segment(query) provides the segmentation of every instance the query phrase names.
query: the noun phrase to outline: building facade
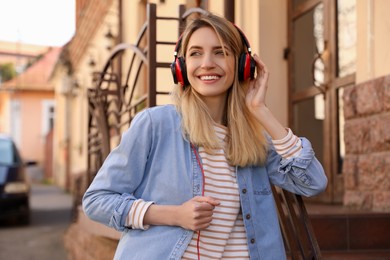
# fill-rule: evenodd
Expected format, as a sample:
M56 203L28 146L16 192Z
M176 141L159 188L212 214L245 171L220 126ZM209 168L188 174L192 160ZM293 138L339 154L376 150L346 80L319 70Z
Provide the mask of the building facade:
M321 195L306 202L340 206L373 213L390 211L390 184L389 180L390 152L388 128L390 120L390 49L386 47L390 37L390 19L384 11L390 9L390 3L385 0L330 0L241 1L227 0L223 1L159 0L152 1L140 0L131 1L105 0L92 4L87 1L77 1L76 35L64 50L55 74L56 88L57 118L54 137L54 161L58 184L74 191L84 190L96 170L90 165L91 112L89 98L96 92L90 91L105 82L115 81L117 85L127 89L134 78L138 86L133 95L140 98L149 92L151 80L156 88L152 106L169 103L169 98L165 95L173 85L169 69L166 65L173 61L173 49L180 32L180 21L171 18L180 18L180 6L184 6L184 10L199 8L225 16L244 31L251 45L253 53L257 53L267 65L271 73L266 103L283 124L292 128L298 135L307 136L312 142L317 156L324 166L329 182L327 190ZM127 124L110 128L116 122L129 122L129 119L107 117L107 131L104 140L110 140L103 148L105 154L116 145ZM150 49L151 26L146 31L147 38L139 37L145 22L150 20L150 4L155 4L157 17L171 17L167 19L158 19L153 32L157 38L155 48ZM141 67L137 75L127 74L132 56L123 50L134 50L135 47L146 52L138 56L140 60L153 58L154 62ZM104 231L105 236L92 224L88 224L91 234L104 237L107 243L114 246L119 234ZM108 83L107 87L102 89L110 96L114 90ZM121 72L110 79L103 78L115 70ZM72 227L69 232L70 237L78 235ZM142 106L150 106L150 97ZM79 224L86 221L81 215ZM73 248L69 239L69 247Z
M20 52L8 52L8 55L3 54L0 62L8 62L14 64L16 69L21 73L14 78L0 84L0 132L10 135L15 141L24 159L37 162L37 167L31 168L31 178L41 180L45 178L51 179L52 175L51 154L45 154L46 148L52 144L47 142L47 138L53 130L55 118L54 86L50 81L51 74L61 52L61 48L50 48L46 46L41 46L23 45L16 43ZM9 42L6 46L13 46Z

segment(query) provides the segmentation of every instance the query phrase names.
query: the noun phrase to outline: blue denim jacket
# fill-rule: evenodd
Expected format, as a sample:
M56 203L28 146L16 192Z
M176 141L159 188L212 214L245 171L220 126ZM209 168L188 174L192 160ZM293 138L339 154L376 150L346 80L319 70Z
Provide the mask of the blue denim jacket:
M161 205L180 205L195 196L201 195L202 187L202 173L190 144L182 135L180 116L172 104L148 109L138 114L127 131L123 135L120 143L109 155L83 197L83 208L88 217L123 232L116 251L115 259L153 260L158 259L180 259L187 247L193 235L193 231L171 226L152 226L147 230L135 230L125 227L126 217L134 200L141 198L146 201L152 201ZM302 150L299 157L284 161L271 146L265 167L236 167L241 205L246 231L248 247L251 259L285 259L286 257L276 209L271 188L271 183L292 192L306 196L312 196L321 192L326 188L327 180L322 167L315 157L309 140L302 138Z

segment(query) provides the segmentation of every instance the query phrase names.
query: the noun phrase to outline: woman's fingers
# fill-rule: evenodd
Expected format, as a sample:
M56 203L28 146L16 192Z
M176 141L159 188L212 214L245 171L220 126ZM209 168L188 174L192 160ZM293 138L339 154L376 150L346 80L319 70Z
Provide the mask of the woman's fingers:
M206 202L210 204L211 205L216 206L220 204L220 201L217 200L211 197L207 196L197 196L192 199L193 200L199 202Z
M256 81L258 81L257 83L257 87L266 87L267 85L269 74L268 68L266 66L256 54L254 56L254 60L256 61L257 71Z
M247 104L251 110L252 112L256 108L265 104L265 98L267 89L268 77L269 73L267 68L266 66L261 60L258 55L254 54L253 57L256 63L257 70L257 74L255 78L255 79L250 82L249 89L247 95Z
M215 207L221 203L219 201L211 197L197 196L182 204L180 212L181 213L183 222L182 227L189 229L194 231L203 229L208 227L212 221L212 217Z

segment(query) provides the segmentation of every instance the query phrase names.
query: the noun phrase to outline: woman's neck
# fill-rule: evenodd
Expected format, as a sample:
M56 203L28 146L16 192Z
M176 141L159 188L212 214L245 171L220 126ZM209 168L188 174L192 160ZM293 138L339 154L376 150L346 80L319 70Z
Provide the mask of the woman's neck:
M226 97L222 99L223 98L217 97L219 98L206 97L208 98L203 99L208 108L210 114L213 119L216 123L221 125L225 125L225 111L226 101Z

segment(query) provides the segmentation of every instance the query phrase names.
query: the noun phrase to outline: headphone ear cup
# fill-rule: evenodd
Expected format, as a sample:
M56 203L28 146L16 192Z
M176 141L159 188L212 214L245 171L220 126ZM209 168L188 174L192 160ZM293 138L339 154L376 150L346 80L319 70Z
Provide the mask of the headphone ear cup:
M240 56L239 60L238 69L238 77L239 81L244 81L248 79L254 79L254 74L256 66L255 62L252 56L248 53L242 53Z
M178 84L178 82L176 70L176 59L177 61L176 57L175 60L171 63L170 67L174 83L177 84Z
M253 57L250 54L250 79L254 79L255 77L256 63Z
M180 75L181 81L179 81L182 86L184 87L189 85L189 82L187 76L186 65L184 57L178 57L178 61L180 69Z
M177 57L173 63L170 65L173 78L175 84L180 84L184 87L190 84L189 83L187 76L185 61L183 57Z
M244 76L245 64L246 54L244 53L242 53L239 58L238 69L238 77L239 81L243 81L244 80Z

